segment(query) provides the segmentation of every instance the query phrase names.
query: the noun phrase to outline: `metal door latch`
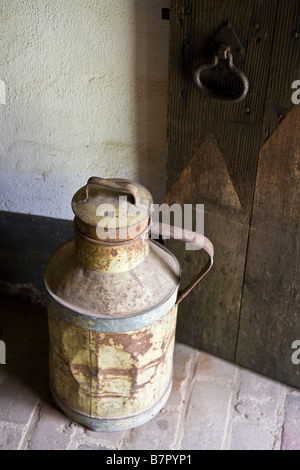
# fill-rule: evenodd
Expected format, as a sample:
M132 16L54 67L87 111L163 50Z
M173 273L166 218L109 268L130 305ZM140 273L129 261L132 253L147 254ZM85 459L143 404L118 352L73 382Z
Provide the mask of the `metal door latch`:
M194 73L194 83L198 89L209 97L223 101L232 102L240 102L245 98L249 90L249 82L247 76L239 69L235 66L233 61L239 59L244 54L244 50L237 36L232 27L231 23L228 20L224 25L211 40L210 45L213 55L212 63L204 64L198 67ZM201 76L204 71L217 67L220 61L224 62L231 73L237 76L241 84L240 90L234 93L226 93L214 90L204 83Z

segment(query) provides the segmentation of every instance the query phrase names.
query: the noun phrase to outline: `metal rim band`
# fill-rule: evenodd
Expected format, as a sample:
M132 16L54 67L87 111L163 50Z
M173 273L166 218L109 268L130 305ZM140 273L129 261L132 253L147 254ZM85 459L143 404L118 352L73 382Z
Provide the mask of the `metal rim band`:
M75 235L77 235L81 237L92 244L97 245L108 247L115 247L132 244L132 242L136 241L139 239L149 239L150 227L151 229L150 225L147 225L144 230L140 232L137 236L131 239L121 240L118 239L110 241L111 242L104 240L91 238L80 231L77 224L76 217L73 222L73 227Z
M163 303L151 310L142 313L133 317L117 318L100 318L76 311L60 303L58 305L57 301L49 291L48 294L48 301L51 306L53 313L60 318L77 327L93 331L97 331L107 333L113 333L126 332L140 329L149 325L161 319L175 306L178 288L177 287L170 297Z
M140 414L124 418L116 419L107 419L95 418L87 416L70 408L62 402L58 396L53 391L50 387L55 404L64 412L64 414L74 421L79 423L96 432L110 432L126 430L142 425L151 420L154 416L158 414L165 405L170 395L172 388L172 380L170 380L169 384L161 399L156 403L151 408Z

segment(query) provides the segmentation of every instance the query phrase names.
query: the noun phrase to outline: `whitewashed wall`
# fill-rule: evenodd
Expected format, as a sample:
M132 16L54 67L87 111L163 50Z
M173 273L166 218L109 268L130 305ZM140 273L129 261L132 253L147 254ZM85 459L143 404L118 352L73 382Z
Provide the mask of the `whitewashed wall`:
M157 203L163 201L165 189L168 35L169 22L161 19L161 7L168 7L168 0L0 0L1 23L0 34L0 78L6 84L6 104L0 104L0 210L71 219L70 201L75 191L84 184L89 176L120 177L133 179L147 186Z

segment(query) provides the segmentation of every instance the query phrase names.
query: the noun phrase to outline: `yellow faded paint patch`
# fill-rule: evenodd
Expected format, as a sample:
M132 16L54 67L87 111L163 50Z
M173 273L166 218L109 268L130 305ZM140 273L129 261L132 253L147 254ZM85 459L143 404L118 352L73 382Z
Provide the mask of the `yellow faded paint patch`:
M161 398L167 389L171 379L176 319L176 307L172 308L168 314L158 321L148 326L135 331L120 333L106 333L86 330L73 325L55 315L50 304L49 309L50 348L50 375L51 387L54 392L65 405L71 409L88 416L103 419L128 417L148 410Z
M132 356L128 352L124 351L121 345L113 345L113 340L111 337L111 345L104 345L98 348L98 364L101 369L119 369L126 370L132 368L133 360Z
M75 251L77 259L85 266L90 269L100 272L118 273L125 272L135 267L142 262L149 252L149 239L145 235L145 238L141 237L121 244L107 244L93 241L77 233L75 237Z

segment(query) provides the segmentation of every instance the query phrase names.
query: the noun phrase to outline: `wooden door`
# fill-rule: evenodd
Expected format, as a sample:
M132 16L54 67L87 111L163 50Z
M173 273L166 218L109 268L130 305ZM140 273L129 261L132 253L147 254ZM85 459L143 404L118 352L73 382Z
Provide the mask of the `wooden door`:
M205 234L215 245L215 265L204 281L190 293L180 306L176 339L300 388L300 366L292 362L292 343L300 338L299 261L300 167L300 107L292 103L293 82L300 79L300 1L296 0L183 0L172 0L170 14L170 40L167 181L167 202L171 204L175 202L205 205ZM194 86L193 75L198 66L212 61L209 43L216 33L229 19L245 53L234 63L249 79L249 91L244 100L237 102L226 102L208 97ZM183 284L187 282L203 261L203 253L187 251L179 244L168 242L179 258L183 271ZM216 74L210 78L221 92L228 93L228 88L237 86L236 76L225 81Z

